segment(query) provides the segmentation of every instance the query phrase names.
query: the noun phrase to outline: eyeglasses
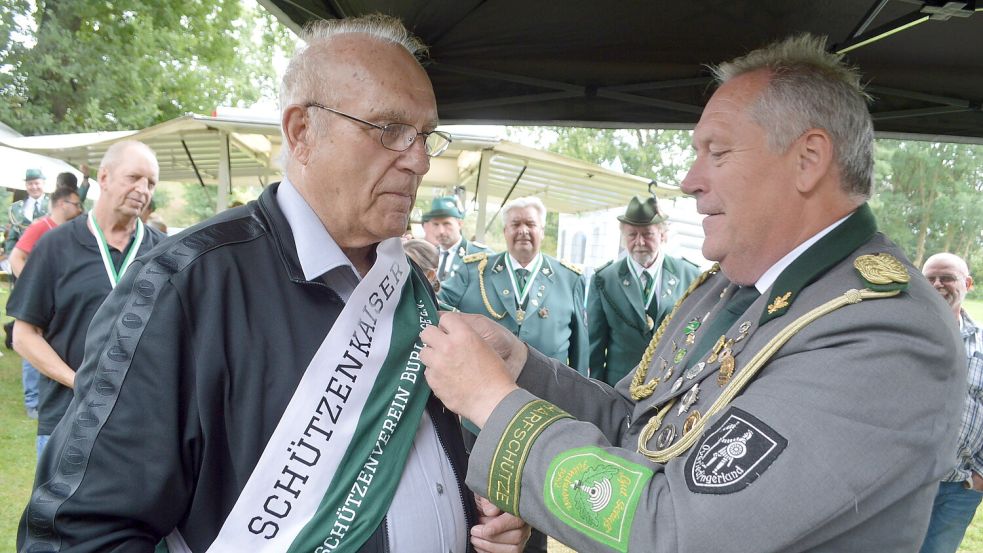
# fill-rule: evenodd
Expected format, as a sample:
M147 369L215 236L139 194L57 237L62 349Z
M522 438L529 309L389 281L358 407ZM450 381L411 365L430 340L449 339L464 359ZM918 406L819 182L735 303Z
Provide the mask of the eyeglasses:
M401 123L391 123L384 125L378 125L314 102L305 103L306 108L315 107L372 127L381 130L381 143L386 149L399 152L405 151L413 145L418 136L423 136L426 156L435 157L446 151L452 141L451 134L441 131L434 131L420 132L412 125Z
M83 205L81 202L74 202L66 200L62 200L64 203L69 204L74 206L80 210L84 210Z
M936 280L937 280L943 284L951 284L955 282L960 278L955 275L946 274L944 275L930 276L926 276L926 278L930 284L935 284Z

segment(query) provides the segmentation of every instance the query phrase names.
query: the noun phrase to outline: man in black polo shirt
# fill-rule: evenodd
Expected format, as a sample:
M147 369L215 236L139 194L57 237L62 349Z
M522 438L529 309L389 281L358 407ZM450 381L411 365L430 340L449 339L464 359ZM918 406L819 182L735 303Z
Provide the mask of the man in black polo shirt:
M142 224L138 216L151 199L159 174L158 164L153 152L143 142L128 141L115 144L108 149L100 165L98 176L101 194L92 211L86 217L79 217L46 233L34 248L8 301L7 313L15 318L13 344L16 351L41 372L37 448L38 456L72 399L76 370L82 362L86 332L92 317L135 257L147 251L164 238L163 234Z

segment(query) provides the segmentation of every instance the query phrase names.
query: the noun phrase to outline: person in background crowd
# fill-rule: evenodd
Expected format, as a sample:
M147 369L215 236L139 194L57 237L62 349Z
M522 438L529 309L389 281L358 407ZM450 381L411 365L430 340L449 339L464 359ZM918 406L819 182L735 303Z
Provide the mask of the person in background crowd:
M43 190L45 178L40 169L28 169L25 174L24 184L27 198L12 203L8 210L8 221L7 232L4 245L4 250L8 255L12 251L24 230L35 220L47 214L49 209L49 197Z
M443 282L453 277L462 267L464 257L477 253L493 253L486 246L477 242L467 240L461 235L464 215L455 196L444 196L433 199L431 209L424 216L438 248L439 254L437 277L439 281Z
M7 304L7 314L14 318L13 348L41 373L39 390L37 447L39 457L50 435L72 400L76 373L82 362L87 327L97 310L138 254L147 251L164 237L156 231L146 229L137 217L152 196L158 177L158 165L154 154L144 143L125 141L112 145L103 157L99 170L100 197L86 217L77 217L46 232L34 247ZM70 205L65 210L79 210L79 205Z
M627 254L624 258L602 265L593 275L587 297L587 317L589 332L591 377L613 385L635 368L658 326L699 273L697 266L686 260L666 255L663 249L668 233L667 216L659 210L655 196L642 201L634 196L623 214L617 217Z
M577 551L698 552L916 552L925 533L938 482L950 469L965 396L966 370L955 318L937 293L890 240L879 233L869 205L874 163L874 130L858 74L827 49L825 39L800 34L714 68L720 86L710 98L692 135L695 159L680 188L695 197L706 235L702 255L718 263L698 278L657 332L631 377L622 379L614 388L563 366L481 317L449 313L421 332L427 381L446 406L482 428L470 457L468 485Z
M922 273L948 305L959 326L967 362L967 381L965 389L965 400L954 464L938 485L927 533L920 553L953 553L957 551L983 497L983 330L962 307L966 294L974 287L967 263L962 258L950 253L938 253L928 258L923 266Z

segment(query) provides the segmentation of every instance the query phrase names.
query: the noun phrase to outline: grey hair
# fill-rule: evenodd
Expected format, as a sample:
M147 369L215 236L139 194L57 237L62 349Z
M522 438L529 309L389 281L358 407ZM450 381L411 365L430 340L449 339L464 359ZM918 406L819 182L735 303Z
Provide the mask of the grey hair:
M149 146L142 142L135 140L125 140L114 143L107 149L100 162L99 169L100 171L104 169L109 170L113 168L121 162L125 156L126 152L132 148L139 148L147 152L157 165L159 170L159 164L154 151Z
M770 73L769 83L750 110L752 119L767 131L771 149L784 152L794 141L811 128L825 129L831 136L834 150L834 159L839 169L845 192L865 199L871 196L874 158L874 135L873 124L867 106L870 96L864 92L859 71L843 61L842 55L826 51L826 37L801 34L771 44L728 62L710 68L719 84L741 75L764 69Z
M333 38L348 34L359 34L402 47L418 60L423 59L427 53L427 47L419 38L411 34L398 18L377 13L355 18L320 20L309 23L300 36L302 41L295 51L288 64L281 83L279 99L281 117L288 106L317 99L322 102L334 102L332 98L323 96L331 94L330 83L326 83L320 70L325 64L325 47ZM315 136L323 136L323 118L311 118L309 125ZM287 147L281 151L281 163L285 168L291 153ZM284 135L282 144L289 144ZM315 99L315 93L321 96Z
M545 228L546 220L546 207L538 197L530 196L515 199L510 201L503 206L501 214L503 223L507 225L508 223L509 212L514 209L522 209L530 207L534 208L539 215L540 225Z

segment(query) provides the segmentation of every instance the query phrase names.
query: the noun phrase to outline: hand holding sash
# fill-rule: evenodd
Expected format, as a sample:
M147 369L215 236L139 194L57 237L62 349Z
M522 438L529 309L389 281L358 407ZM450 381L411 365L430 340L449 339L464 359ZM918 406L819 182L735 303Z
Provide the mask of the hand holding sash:
M428 383L435 394L449 409L473 422L480 428L500 401L517 387L515 381L502 357L468 324L469 320L456 313L442 315L439 326L429 326L421 332L420 337L426 347L420 352L420 359L427 367L425 374Z
M530 536L531 527L521 519L509 513L505 512L483 497L475 495L476 504L480 515L478 523L471 530L471 542L478 553L505 553L510 552L521 553Z
M451 314L441 311L441 321L445 317L460 320L469 326L502 358L514 380L518 378L526 361L528 354L528 346L505 328L483 315L469 314L458 312Z

